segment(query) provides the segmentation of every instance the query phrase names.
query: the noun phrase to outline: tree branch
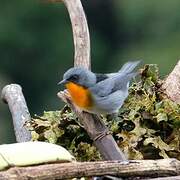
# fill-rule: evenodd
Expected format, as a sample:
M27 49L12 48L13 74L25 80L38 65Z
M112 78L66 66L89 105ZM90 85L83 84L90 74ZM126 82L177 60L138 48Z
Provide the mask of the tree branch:
M94 115L80 111L79 111L77 107L73 105L70 98L68 97L67 93L61 93L58 93L58 96L68 104L69 104L73 111L76 112L77 116L81 119L81 123L83 124L84 128L87 132L92 140L94 140L94 143L97 148L100 152L104 160L126 160L126 158L122 152L120 150L112 136L112 135L108 134L108 132L107 128L103 122L102 123L101 119ZM80 0L62 0L65 4L68 10L68 12L70 16L73 32L74 43L75 49L74 66L80 66L85 68L90 69L90 43L89 32L87 23L84 11ZM58 0L51 0L49 1L56 2L60 0Z
M84 68L90 69L91 68L90 53L90 42L89 31L87 22L85 14L80 0L62 0L65 4L68 10L72 26L74 43L75 50L74 61L74 66L81 66Z
M172 100L178 103L180 103L180 59L179 61L172 71L165 80L165 82L164 82L162 87L166 95Z
M52 3L59 2L64 2L69 14L72 26L73 33L74 47L75 48L74 55L74 66L77 67L81 66L82 67L87 69L91 69L90 52L90 38L88 26L85 14L80 0L44 0L48 2L54 2Z
M118 146L111 134L109 134L108 128L107 128L102 120L95 115L89 113L83 112L76 106L75 106L69 98L64 91L62 93L62 91L58 93L58 97L60 98L70 106L73 111L74 111L81 121L82 124L84 128L87 132L91 139L94 140L94 144L97 148L102 156L103 159L106 160L126 160L126 158Z
M124 164L118 161L86 162L62 163L49 164L36 166L26 167L13 167L5 171L0 171L0 179L7 180L25 180L30 179L34 180L63 179L68 179L76 177L88 177L95 176L110 175L124 177L148 177L175 176L180 175L180 161L173 159L163 159L159 160L133 160L128 164Z
M30 114L27 107L25 99L23 95L22 90L20 86L16 84L12 84L4 87L2 91L1 97L4 102L8 103L9 108L13 119L14 129L17 143L18 142L23 142L30 141L31 137L30 132L24 127L25 122L31 119Z

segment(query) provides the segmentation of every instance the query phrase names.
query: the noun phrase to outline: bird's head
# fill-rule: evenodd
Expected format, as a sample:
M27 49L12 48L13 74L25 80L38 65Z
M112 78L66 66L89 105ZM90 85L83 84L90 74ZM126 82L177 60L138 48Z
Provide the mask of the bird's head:
M90 71L84 68L80 67L74 67L72 68L71 68L65 72L63 76L63 80L58 83L59 84L65 84L69 82L73 82L74 83L82 86L87 88L93 86L96 82L96 75Z

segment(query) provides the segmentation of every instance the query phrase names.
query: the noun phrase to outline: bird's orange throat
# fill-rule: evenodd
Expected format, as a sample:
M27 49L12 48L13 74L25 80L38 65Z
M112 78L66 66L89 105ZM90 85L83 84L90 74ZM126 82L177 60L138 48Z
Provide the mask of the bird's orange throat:
M68 90L68 92L69 92L74 103L81 108L88 109L90 109L92 105L92 97L88 89L81 86L72 82L69 82L65 85Z

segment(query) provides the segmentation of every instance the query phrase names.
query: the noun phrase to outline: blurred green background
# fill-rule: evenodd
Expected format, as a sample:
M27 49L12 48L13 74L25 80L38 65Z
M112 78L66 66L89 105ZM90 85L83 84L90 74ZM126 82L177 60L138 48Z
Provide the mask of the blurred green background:
M56 94L61 88L57 86L57 82L61 79L64 72L73 65L73 44L71 26L68 14L65 6L61 3L53 4L43 3L43 0L23 0L25 1L13 0L9 1L5 0L0 0L0 90L7 84L12 83L17 83L21 85L31 114L40 114L45 110L56 110L63 106ZM82 0L87 17L90 31L92 52L92 69L96 72L106 72L117 71L123 63L129 60L135 60L142 59L144 63L156 63L159 65L162 77L169 73L179 58L180 54L179 50L180 42L180 0L169 1L159 0L160 1L153 0L149 1L139 0ZM11 117L7 106L0 101L0 143L8 143L15 142Z

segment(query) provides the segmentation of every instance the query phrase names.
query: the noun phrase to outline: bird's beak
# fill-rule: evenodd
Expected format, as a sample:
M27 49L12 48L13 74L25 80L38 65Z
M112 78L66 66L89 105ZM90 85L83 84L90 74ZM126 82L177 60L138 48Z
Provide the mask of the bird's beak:
M63 81L58 82L58 85L65 84L67 83L67 80L65 79L61 80Z

